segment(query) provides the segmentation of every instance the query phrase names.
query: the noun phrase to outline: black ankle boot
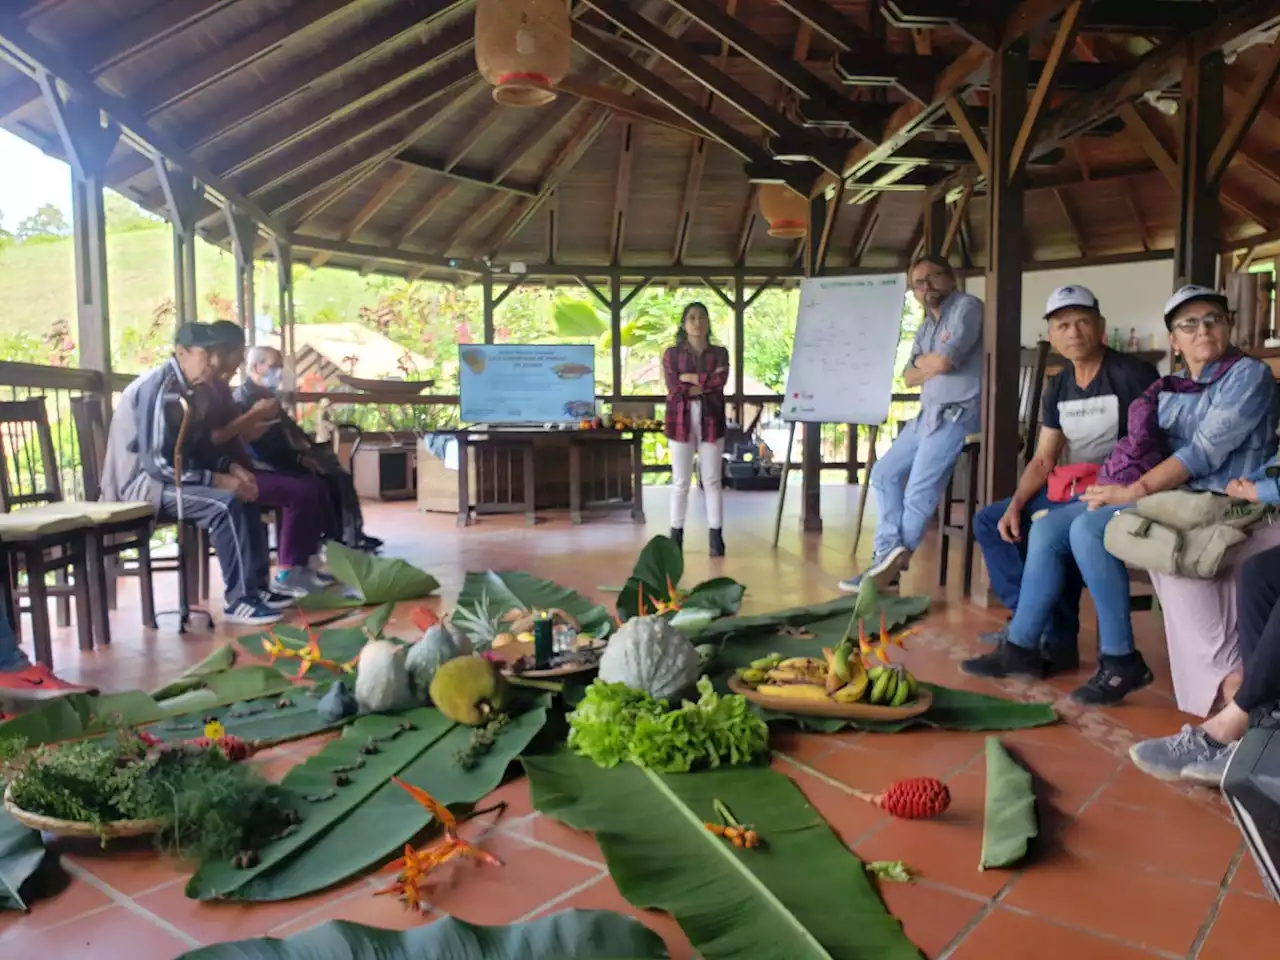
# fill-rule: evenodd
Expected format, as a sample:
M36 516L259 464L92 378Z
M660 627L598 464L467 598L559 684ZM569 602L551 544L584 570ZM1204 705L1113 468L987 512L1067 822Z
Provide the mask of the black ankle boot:
M677 547L682 550L683 546L683 534L684 532L682 527L672 527L669 534L669 539L673 541Z
M725 554L725 547L721 529L713 527L710 531L710 557L723 557Z

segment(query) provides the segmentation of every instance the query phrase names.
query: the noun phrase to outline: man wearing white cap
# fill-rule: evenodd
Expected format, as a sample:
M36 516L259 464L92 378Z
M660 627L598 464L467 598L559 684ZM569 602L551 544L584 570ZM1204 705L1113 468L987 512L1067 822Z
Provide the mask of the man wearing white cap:
M1152 365L1136 357L1109 349L1105 342L1106 322L1095 294L1083 285L1065 285L1052 291L1044 308L1048 338L1056 353L1068 361L1046 386L1040 430L1033 457L1028 461L1013 496L984 508L975 516L974 533L982 551L993 590L1011 613L1017 609L1026 555L1026 535L1034 514L1054 510L1076 500L1096 475L1099 468L1126 431L1128 407L1159 375ZM1072 563L1042 641L1047 674L1077 669L1078 608L1082 585L1079 573ZM998 643L1008 640L1008 626L982 637L985 642Z

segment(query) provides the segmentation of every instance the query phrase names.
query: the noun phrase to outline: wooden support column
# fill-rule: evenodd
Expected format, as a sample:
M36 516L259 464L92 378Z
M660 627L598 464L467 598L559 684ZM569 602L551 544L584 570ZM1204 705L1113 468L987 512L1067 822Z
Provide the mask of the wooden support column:
M291 360L296 352L294 321L294 292L292 272L292 249L290 244L279 241L273 237L271 243L275 255L277 270L278 316L280 326L281 350L287 360Z
M821 513L821 495L820 482L822 457L821 440L822 423L804 422L803 427L801 472L802 486L801 515L803 532L821 532L823 528ZM810 200L810 215L803 262L806 279L816 276L821 272L822 239L827 218L827 201L820 195ZM789 459L791 454L789 449L786 454Z
M203 189L193 177L156 155L153 158L157 178L163 190L173 241L174 294L176 325L197 320L195 253L196 222L203 197Z
M235 210L229 205L224 209L235 262L237 311L249 346L256 345L254 271L254 251L257 240L257 225L250 217Z
M491 274L485 273L482 278L483 342L488 345L495 342L494 304L493 279Z
M119 126L112 122L104 123L100 110L76 98L64 96L52 75L42 71L38 81L71 168L73 237L75 261L77 308L77 338L80 368L97 372L103 377L104 395L109 400L108 378L111 372L111 347L106 250L106 229L103 191L105 168L120 136Z
M1221 230L1219 179L1211 176L1210 161L1223 136L1223 84L1224 62L1221 52L1214 52L1202 58L1189 60L1183 72L1181 92L1182 149L1178 160L1179 190L1179 209L1175 221L1174 287L1189 283L1216 286L1217 259Z
M733 281L734 339L734 353L732 365L734 380L734 391L736 418L740 427L745 427L745 314L747 307L747 301L745 295L745 282L742 276L736 276Z
M988 200L989 247L985 292L982 425L985 497L987 503L1012 494L1017 482L1018 396L1024 232L1025 166L1011 162L1016 144L1027 117L1028 42L1023 38L997 51L992 59L990 117L990 182Z
M623 304L621 292L621 278L615 273L610 278L609 297L611 357L612 384L611 397L615 403L622 398L622 344L621 315Z

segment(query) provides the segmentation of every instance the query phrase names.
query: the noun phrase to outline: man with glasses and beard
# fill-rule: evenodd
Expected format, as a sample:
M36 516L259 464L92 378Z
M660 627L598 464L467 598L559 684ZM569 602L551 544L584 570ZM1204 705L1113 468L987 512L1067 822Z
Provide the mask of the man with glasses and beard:
M871 472L870 483L876 498L877 518L872 564L866 571L839 584L841 591L857 592L864 577L870 577L879 589L892 584L910 560L938 506L940 496L968 436L980 429L983 304L978 298L957 290L954 271L945 258L929 254L915 261L907 273L911 289L926 314L917 332L903 377L908 387L920 387L920 415L906 426Z

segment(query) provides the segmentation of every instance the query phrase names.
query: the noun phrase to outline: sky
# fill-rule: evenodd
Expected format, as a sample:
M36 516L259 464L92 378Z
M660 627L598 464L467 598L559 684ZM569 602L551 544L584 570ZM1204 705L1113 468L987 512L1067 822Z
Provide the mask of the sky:
M46 155L36 147L6 130L0 129L0 195L0 225L12 231L21 220L32 214L42 205L50 202L61 208L69 216L71 203L70 172L66 163Z

